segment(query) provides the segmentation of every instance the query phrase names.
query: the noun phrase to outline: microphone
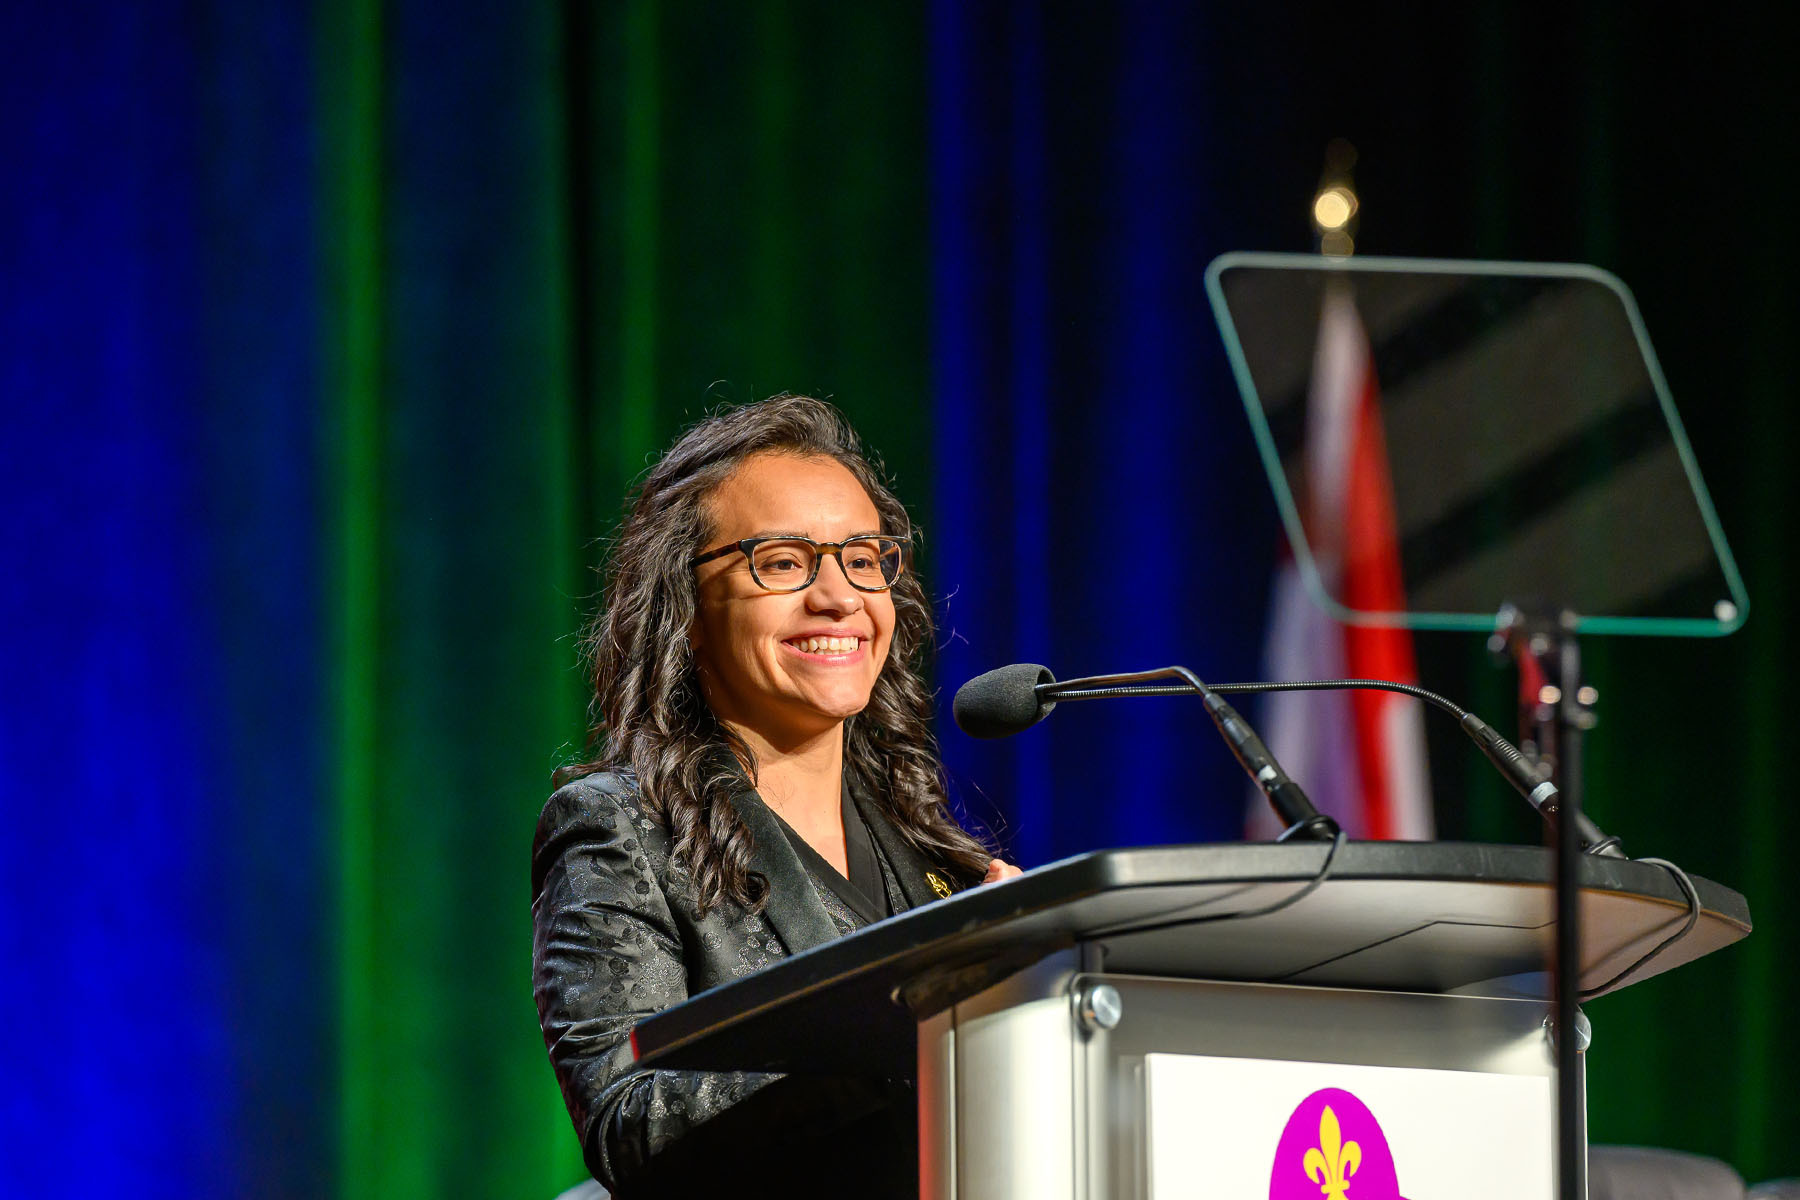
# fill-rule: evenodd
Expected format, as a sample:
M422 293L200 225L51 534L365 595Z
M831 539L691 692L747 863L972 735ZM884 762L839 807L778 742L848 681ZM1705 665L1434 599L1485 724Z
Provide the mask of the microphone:
M985 673L969 681L959 688L953 699L953 714L956 724L970 736L982 739L998 739L1021 732L1042 720L1055 706L1055 700L1042 700L1038 688L1056 683L1048 668L1037 664L1012 664Z
M1057 690L1075 685L1114 687L1161 678L1180 677L1184 685L1174 691L1198 693L1241 766L1258 785L1286 828L1279 839L1331 840L1341 832L1335 821L1317 811L1299 785L1290 778L1247 721L1191 671L1179 666L1147 672L1088 678L1059 685L1048 668L1037 664L1014 664L979 675L962 686L953 698L953 715L958 726L973 737L991 739L1013 735L1041 721L1055 707Z

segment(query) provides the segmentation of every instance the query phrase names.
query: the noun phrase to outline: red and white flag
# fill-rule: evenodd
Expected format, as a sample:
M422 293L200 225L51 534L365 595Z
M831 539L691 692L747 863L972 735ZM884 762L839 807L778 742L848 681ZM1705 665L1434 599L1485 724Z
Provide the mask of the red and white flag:
M1369 340L1348 288L1329 287L1324 300L1308 405L1305 448L1308 494L1299 497L1308 543L1326 592L1355 612L1405 611L1394 503ZM1420 702L1391 692L1272 693L1260 722L1265 739L1288 773L1305 787L1320 810L1335 818L1353 839L1429 840L1434 831ZM1417 683L1417 668L1409 630L1340 623L1307 596L1298 567L1290 557L1282 563L1275 578L1265 666L1271 679L1361 677ZM1279 831L1260 795L1250 810L1249 835L1256 839Z

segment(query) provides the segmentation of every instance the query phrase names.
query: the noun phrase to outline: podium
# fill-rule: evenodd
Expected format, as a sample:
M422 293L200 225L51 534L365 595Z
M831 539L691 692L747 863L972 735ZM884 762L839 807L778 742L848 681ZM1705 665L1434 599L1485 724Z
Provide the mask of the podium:
M1344 843L1318 886L1330 844L1234 844L1094 851L900 915L703 994L637 1024L631 1042L639 1066L914 1078L919 1106L921 1196L935 1200L1256 1196L1359 1200L1441 1195L1529 1197L1553 1195L1554 1069L1545 967L1554 939L1551 856L1543 849L1460 843ZM1628 860L1586 857L1581 863L1582 987L1593 994L1630 985L1735 942L1752 928L1742 895L1695 876L1700 914L1691 931L1645 962L1637 961L1689 920L1690 900L1664 868Z

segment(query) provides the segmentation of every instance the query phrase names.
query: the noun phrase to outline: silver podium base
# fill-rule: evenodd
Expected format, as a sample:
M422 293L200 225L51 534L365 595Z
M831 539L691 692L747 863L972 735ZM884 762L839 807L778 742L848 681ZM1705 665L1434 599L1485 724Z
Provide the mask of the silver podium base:
M1079 949L1061 953L925 1021L918 1029L921 1195L926 1200L1158 1200L1209 1196L1376 1200L1447 1195L1524 1199L1553 1196L1554 1068L1543 1001L1141 977L1084 971Z

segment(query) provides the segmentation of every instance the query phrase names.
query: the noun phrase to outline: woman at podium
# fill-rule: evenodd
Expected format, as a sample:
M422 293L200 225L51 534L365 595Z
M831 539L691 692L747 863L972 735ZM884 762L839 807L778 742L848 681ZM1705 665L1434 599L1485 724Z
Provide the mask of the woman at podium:
M722 1195L915 1194L914 1103L905 1085L756 1074L636 1070L628 1035L642 1017L885 917L966 887L1015 874L949 816L918 657L932 646L931 605L908 563L910 523L839 412L815 398L783 396L712 416L684 434L646 476L610 554L600 610L585 638L593 688L594 759L562 770L538 825L533 858L534 988L547 1048L591 1172L617 1196L689 1194L716 1186Z

